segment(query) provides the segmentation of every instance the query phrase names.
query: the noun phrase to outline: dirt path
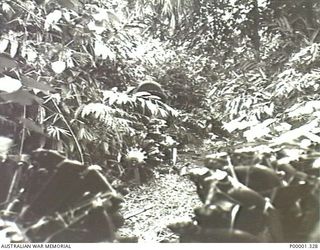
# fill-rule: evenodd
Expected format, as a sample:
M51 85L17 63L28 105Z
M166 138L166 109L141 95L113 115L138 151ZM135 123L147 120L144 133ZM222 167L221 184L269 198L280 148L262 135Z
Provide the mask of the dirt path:
M128 193L125 197L125 202L121 211L126 219L123 227L119 229L119 235L124 236L137 236L139 242L160 242L165 241L174 242L178 242L178 237L172 233L170 229L167 228L167 225L175 222L189 220L193 217L193 209L201 205L201 203L196 193L194 184L186 178L173 171L169 171L169 173L160 174L156 171L155 178L148 183L137 187L130 188Z

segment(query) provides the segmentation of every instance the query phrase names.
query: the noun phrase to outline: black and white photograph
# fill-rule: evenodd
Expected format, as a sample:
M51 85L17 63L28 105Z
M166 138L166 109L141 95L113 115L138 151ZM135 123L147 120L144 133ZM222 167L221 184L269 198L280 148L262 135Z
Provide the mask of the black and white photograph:
M265 246L281 245L288 249L320 249L320 0L0 0L0 249L37 248L71 249L80 244L105 249L105 243L111 243L107 247L129 247L140 248L144 242L163 247L184 246L176 243L195 243L212 248L218 242L238 248L242 245Z

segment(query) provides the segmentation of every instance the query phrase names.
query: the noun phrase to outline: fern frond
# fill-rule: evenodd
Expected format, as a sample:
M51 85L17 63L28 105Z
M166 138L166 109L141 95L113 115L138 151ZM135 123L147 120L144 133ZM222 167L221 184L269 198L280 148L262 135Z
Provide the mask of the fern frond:
M49 135L54 138L58 140L61 140L61 136L63 135L67 136L71 136L71 133L67 130L66 129L55 126L48 126L47 130L48 134Z
M103 121L107 120L113 112L113 110L112 108L101 103L90 103L88 104L83 106L82 110L81 111L81 117L84 118L88 115L93 114L95 118L101 121Z
M78 132L78 138L81 140L82 139L90 141L92 141L97 138L88 130L84 127L81 127Z
M81 110L77 112L79 112L82 118L84 118L87 116L92 114L95 118L102 122L108 128L118 133L121 132L127 133L131 133L134 131L133 130L130 125L132 124L131 118L135 118L134 117L125 111L118 108L113 108L109 106L105 105L101 103L90 103L88 104L83 106Z

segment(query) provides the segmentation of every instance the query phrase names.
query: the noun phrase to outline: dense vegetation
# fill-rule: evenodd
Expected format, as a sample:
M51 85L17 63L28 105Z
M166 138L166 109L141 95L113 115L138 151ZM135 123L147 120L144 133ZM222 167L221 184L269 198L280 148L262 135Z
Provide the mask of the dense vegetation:
M180 237L178 242L296 242L319 241L320 98L320 3L315 0L278 1L274 0L159 0L155 1L111 0L3 0L0 4L0 238L12 242L63 242L131 241L131 235L121 238L114 233L126 220L118 211L130 186L157 181L158 171L170 174L175 171L194 182L202 206L195 209L191 220L170 224L169 228ZM206 156L194 155L203 163L178 165L184 153L193 154L190 148L199 148ZM9 228L16 233L2 233Z

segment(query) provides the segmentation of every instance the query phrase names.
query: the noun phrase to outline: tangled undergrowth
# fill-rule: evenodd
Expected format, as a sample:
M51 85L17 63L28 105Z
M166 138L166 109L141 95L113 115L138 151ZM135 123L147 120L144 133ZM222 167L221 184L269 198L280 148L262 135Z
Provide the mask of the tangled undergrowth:
M320 3L315 0L287 1L204 0L192 1L141 1L121 0L67 0L63 1L3 0L0 4L0 227L0 237L11 242L30 241L135 241L178 242L266 242L317 241L312 235L319 234L319 209L320 81ZM50 162L51 157L40 160L35 156L38 149L51 152L64 162ZM124 238L114 236L124 221L125 225L119 232ZM182 154L188 144L196 149ZM257 226L254 230L246 225L246 221ZM124 205L119 216L120 202Z

